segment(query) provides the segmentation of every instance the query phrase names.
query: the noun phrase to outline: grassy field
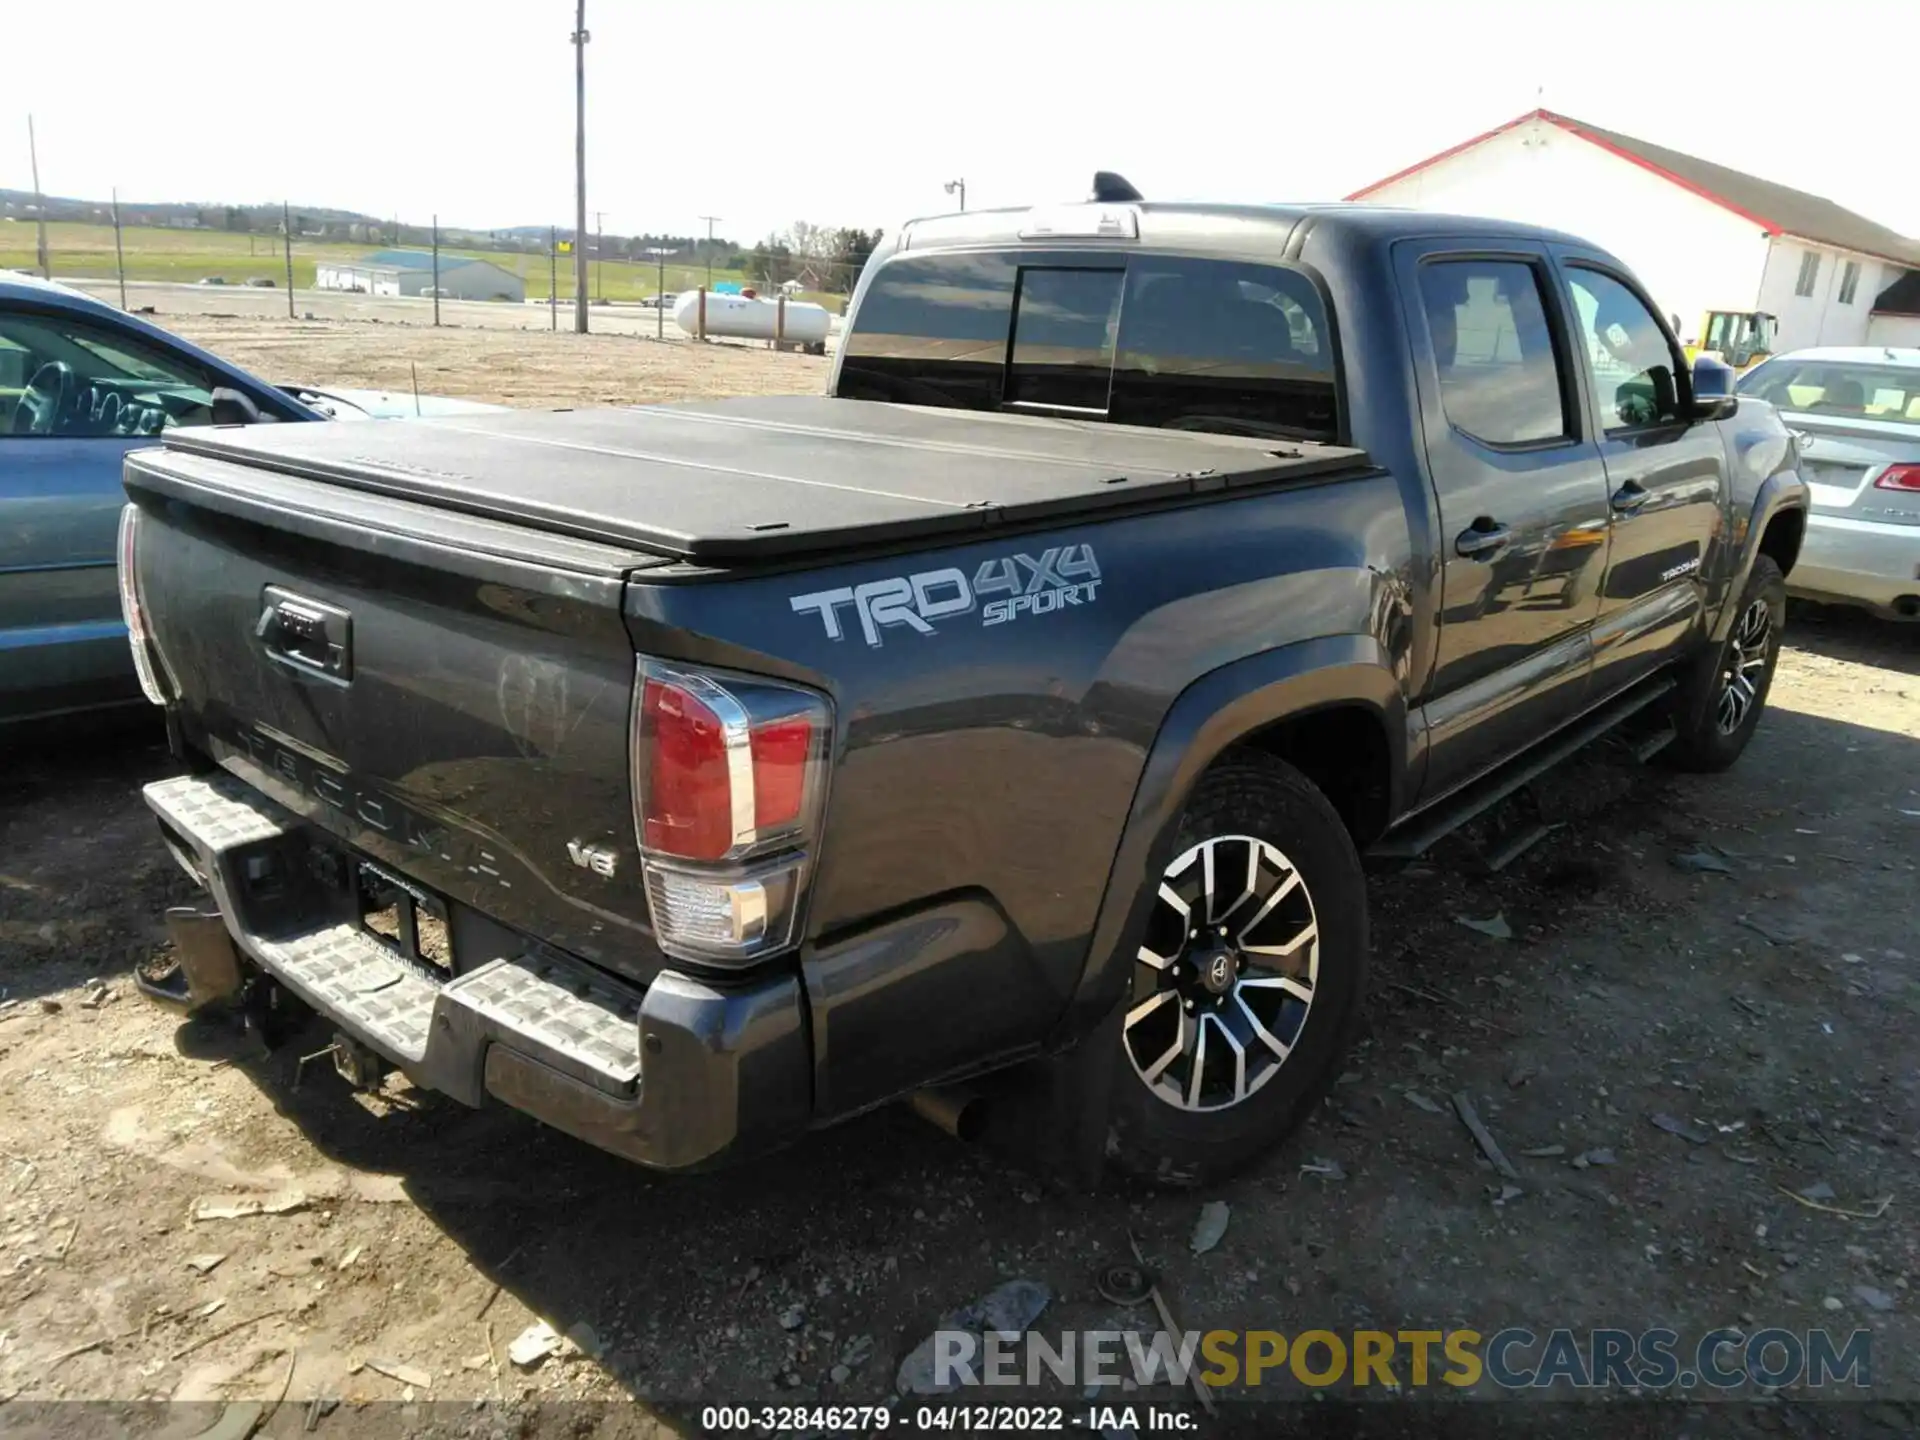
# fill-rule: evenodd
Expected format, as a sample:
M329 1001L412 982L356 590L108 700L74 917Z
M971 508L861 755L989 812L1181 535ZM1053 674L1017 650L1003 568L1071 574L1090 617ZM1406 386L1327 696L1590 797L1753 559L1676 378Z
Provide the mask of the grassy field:
M285 285L285 261L277 235L127 226L122 235L127 279L191 284L212 276L236 285L254 277ZM116 273L114 233L110 225L54 221L47 226L51 269L54 276L108 278ZM614 301L636 301L662 290L662 274L657 264L590 261L588 293ZM296 237L293 248L293 282L296 289L312 289L317 263L355 260L384 247L305 242ZM548 299L550 270L547 255L473 252L442 248L443 257L459 255L488 260L522 277L528 299ZM35 228L28 222L0 222L0 269L36 269ZM709 273L704 265L666 264L663 289L674 294L706 283ZM565 301L574 295L573 256L561 254L557 261L558 296ZM743 282L740 271L714 269L712 281ZM808 294L806 298L839 310L843 298Z

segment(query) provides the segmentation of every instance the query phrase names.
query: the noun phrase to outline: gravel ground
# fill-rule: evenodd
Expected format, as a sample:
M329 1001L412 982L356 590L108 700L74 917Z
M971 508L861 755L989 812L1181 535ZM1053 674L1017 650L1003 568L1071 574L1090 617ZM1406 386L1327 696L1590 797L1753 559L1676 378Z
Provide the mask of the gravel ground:
M154 319L233 363L276 383L298 382L411 392L416 377L421 392L534 408L623 405L740 394L820 392L825 387L830 360L746 343L659 341L644 336L463 328L445 328L332 320L290 322L283 318L160 314Z
M1914 1288L1920 1281L1920 1066L1912 1037L1920 1006L1920 632L1796 605L1768 714L1748 755L1726 776L1689 778L1642 766L1603 741L1540 786L1540 812L1563 826L1498 877L1478 874L1466 838L1375 886L1376 994L1364 1039L1317 1117L1253 1171L1204 1195L1054 1194L1007 1156L958 1144L897 1108L873 1114L746 1167L707 1176L654 1178L506 1111L474 1112L396 1081L369 1097L299 1057L325 1037L268 1055L224 1024L181 1021L132 994L127 969L162 948L161 910L190 897L136 794L171 765L156 736L141 730L37 741L0 774L0 1391L18 1417L40 1400L195 1401L203 1408L118 1411L120 1428L183 1435L285 1396L263 1432L697 1434L701 1403L874 1403L889 1396L897 1364L948 1310L1015 1276L1048 1286L1047 1328L1139 1327L1143 1315L1100 1299L1093 1278L1139 1240L1182 1324L1197 1329L1625 1327L1870 1330L1873 1386L1841 1403L1802 1391L1539 1410L1484 1381L1465 1392L1368 1391L1343 1433L1481 1433L1502 1416L1520 1433L1913 1434L1920 1382ZM590 361L594 400L818 385L821 361L628 341L474 335L464 371L421 381L444 392L552 403ZM407 354L446 356L445 338L331 326L251 333L237 321L191 332L251 366L384 385ZM534 1369L512 1363L507 1343L543 1319L574 1342ZM1520 1175L1496 1174L1451 1109L1465 1094ZM1231 1207L1224 1238L1200 1256L1188 1244L1202 1201ZM1270 1430L1276 1415L1233 1388L1221 1428ZM1124 1398L1179 1411L1184 1395L1158 1387ZM1459 924L1501 917L1510 939ZM1306 1396L1291 1380L1258 1398ZM636 1399L609 1413L570 1405Z

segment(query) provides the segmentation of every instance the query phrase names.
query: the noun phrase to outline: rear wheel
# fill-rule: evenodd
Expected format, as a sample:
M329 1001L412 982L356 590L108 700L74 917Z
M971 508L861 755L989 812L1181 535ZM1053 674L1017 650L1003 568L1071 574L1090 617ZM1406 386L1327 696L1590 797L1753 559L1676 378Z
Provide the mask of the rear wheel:
M1734 763L1749 743L1763 711L1777 661L1785 620L1785 581L1779 567L1769 556L1756 557L1727 641L1701 657L1683 681L1674 708L1676 739L1662 754L1677 768L1700 772L1722 771Z
M1134 964L1111 1100L1110 1157L1128 1173L1172 1186L1200 1184L1247 1164L1294 1128L1320 1098L1357 1017L1367 959L1366 895L1360 862L1344 824L1324 796L1296 770L1251 751L1215 765L1196 788L1177 837L1174 858L1158 879L1153 911Z

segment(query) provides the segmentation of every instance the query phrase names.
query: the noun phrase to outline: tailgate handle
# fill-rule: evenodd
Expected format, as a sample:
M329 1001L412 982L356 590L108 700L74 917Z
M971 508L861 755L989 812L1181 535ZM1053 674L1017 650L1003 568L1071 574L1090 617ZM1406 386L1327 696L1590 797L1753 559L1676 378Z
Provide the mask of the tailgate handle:
M345 610L270 586L263 591L263 609L255 631L270 658L302 673L344 684L352 678L351 617Z

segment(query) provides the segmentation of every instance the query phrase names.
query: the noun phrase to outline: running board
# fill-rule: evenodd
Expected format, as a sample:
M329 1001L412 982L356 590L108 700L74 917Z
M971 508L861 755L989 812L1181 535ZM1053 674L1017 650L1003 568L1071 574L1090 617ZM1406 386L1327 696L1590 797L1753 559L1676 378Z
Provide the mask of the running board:
M1415 859L1444 837L1473 820L1580 749L1672 691L1678 683L1670 676L1663 676L1608 701L1571 726L1529 750L1504 767L1474 781L1430 808L1417 812L1378 840L1365 854L1369 862L1397 863Z

